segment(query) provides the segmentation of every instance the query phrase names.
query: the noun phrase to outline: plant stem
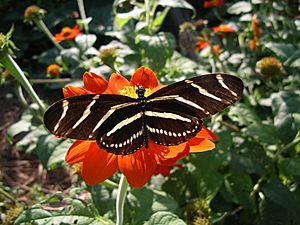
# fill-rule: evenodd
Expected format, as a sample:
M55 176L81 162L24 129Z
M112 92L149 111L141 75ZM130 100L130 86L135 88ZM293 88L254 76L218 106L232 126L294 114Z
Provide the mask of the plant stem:
M77 2L79 10L80 16L84 23L83 23L84 25L84 29L86 33L89 33L89 29L87 24L86 21L86 15L85 11L84 4L83 0L77 0Z
M24 107L28 107L28 104L23 94L22 87L19 83L16 85L16 93L21 103Z
M0 194L7 198L8 199L15 203L18 203L18 201L11 195L2 188L2 186L0 186Z
M11 56L4 52L0 52L0 61L4 66L15 78L24 88L31 97L38 105L40 109L41 113L45 111L45 106L38 96L29 82L25 75L21 69L13 59Z
M41 31L43 31L46 35L59 50L63 50L64 48L58 43L54 41L54 37L53 36L43 21L44 20L39 19L35 19L34 21Z
M122 173L121 178L119 183L119 187L116 202L116 225L121 225L123 224L124 208L125 197L126 197L128 187L128 183L125 176Z

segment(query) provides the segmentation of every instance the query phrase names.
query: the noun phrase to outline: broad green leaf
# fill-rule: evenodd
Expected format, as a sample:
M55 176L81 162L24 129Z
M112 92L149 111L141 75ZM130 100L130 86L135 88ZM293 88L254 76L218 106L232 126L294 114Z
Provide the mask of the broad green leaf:
M178 206L176 202L171 196L166 193L162 191L155 190L148 188L144 187L139 189L135 189L128 195L128 199L130 203L131 207L131 209L134 213L134 217L136 221L136 224L141 224L141 222L146 220L150 218L150 216L156 212L163 211L174 212L176 211Z
M241 130L245 133L245 134L253 138L262 143L271 144L278 144L279 142L277 131L277 130L273 125L260 123L256 123L251 125Z
M300 106L299 108L300 102L299 93L298 91L294 92L288 91L280 91L282 92L274 93L271 95L272 103L272 109L274 117L274 123L275 127L277 127L279 131L279 136L281 140L285 143L287 143L293 140L299 130L299 125L300 127L299 121L297 121L293 115L298 114L300 113Z
M289 57L295 53L295 48L292 44L288 43L283 43L267 42L266 44L265 42L265 47L271 51L272 52L273 52L279 57L285 60L289 58Z
M151 68L156 71L158 71L165 67L166 62L172 55L176 45L175 40L172 34L168 33L161 32L157 34L152 36L143 34L140 34L136 36L136 44L139 45L141 53L143 56L145 63Z
M229 202L233 202L237 204L242 205L247 208L250 209L255 207L255 205L254 198L250 197L250 193L252 192L253 186L252 180L250 176L247 174L242 174L238 172L240 171L237 171L225 177L224 185L225 189L221 189L221 193L224 199L225 199Z
M132 19L138 19L140 16L144 11L144 9L136 7L135 6L132 10L126 13L117 13L115 16L114 22L116 23L119 29L122 29L124 25L125 25Z
M151 25L151 29L156 33L160 28L170 9L168 6L167 8L166 8L161 12L159 14L154 20Z
M194 15L196 14L196 12L193 6L190 4L185 0L175 0L177 1L169 0L158 0L157 3L157 5L160 5L165 7L180 8L184 8L192 10Z
M274 173L274 166L272 160L267 156L265 151L263 147L256 142L254 141L244 141L239 147L239 152L236 152L236 150L233 150L231 154L231 159L230 166L232 171L239 171L242 173L253 174L266 175Z
M192 164L196 167L196 170L192 173L196 182L197 187L198 195L203 198L207 198L209 196L213 196L216 194L223 183L224 178L223 176L219 171L223 166L224 162L222 158L218 158L213 150L210 152L206 152L198 154L193 154L190 160Z
M87 225L109 225L113 224L111 222L107 221L106 222L104 218L99 219L92 217L76 215L54 215L50 212L42 209L33 209L35 208L27 210L15 221L15 224L21 225L34 224L40 225L59 224L70 225L74 224Z
M300 177L300 157L296 157L298 158L284 158L280 160L278 166L282 174L283 173L285 176L290 177Z
M172 213L168 212L158 212L154 214L153 214L148 221L143 224L146 225L159 225L185 225L187 224L176 215Z
M92 34L80 34L82 35L78 35L75 39L75 41L81 50L81 51L85 52L86 51L91 47L93 46L97 39L96 35Z
M231 14L238 15L242 13L247 13L251 11L252 10L252 6L250 2L244 1L239 1L232 5L227 9L227 13Z
M259 204L259 208L258 206L259 212L258 225L293 225L295 224L291 222L292 220L292 215L288 211L272 201L273 200L267 199L262 199Z
M39 54L38 61L38 62L46 65L52 64L56 63L56 57L59 56L59 51L56 47L54 48L49 48L51 49L44 51L40 56Z
M263 193L266 198L271 200L275 203L284 208L292 212L296 207L295 200L292 194L288 188L284 185L276 178L274 178L268 182L261 185L261 189Z
M64 140L57 138L56 138L52 135L46 134L48 135L41 136L39 137L36 148L36 151L35 151L44 167L48 169L52 169L55 168L63 163L65 155L68 149L72 143L70 140Z
M248 126L254 123L261 123L261 121L259 117L257 115L254 110L247 105L243 103L239 103L239 104L234 105L229 108L229 112L228 115L230 118L231 119L236 122L240 125L244 125Z

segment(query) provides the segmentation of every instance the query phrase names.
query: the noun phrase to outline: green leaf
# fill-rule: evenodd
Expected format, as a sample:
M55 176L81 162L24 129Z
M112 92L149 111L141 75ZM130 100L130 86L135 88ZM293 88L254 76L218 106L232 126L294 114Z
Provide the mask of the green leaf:
M222 174L218 171L222 168L223 160L216 157L215 153L216 152L212 151L210 152L206 152L199 154L193 154L193 157L191 157L191 162L196 168L196 169L193 173L194 178L196 181L198 195L203 198L207 198L209 196L214 197L223 183L224 178Z
M171 196L166 193L162 191L155 190L145 187L139 189L135 189L128 195L128 199L130 203L132 213L134 213L134 217L136 221L136 224L141 224L141 222L146 220L149 219L152 214L156 212L163 211L174 212L176 211L178 206L176 202Z
M278 166L281 172L282 173L287 177L300 177L300 157L296 157L298 158L284 158L279 161Z
M293 211L296 207L295 200L292 194L287 187L280 182L277 178L275 178L270 181L261 185L261 189L265 197L271 200L275 203L284 208L290 211Z
M168 6L167 8L166 8L161 12L156 17L153 22L152 21L151 27L154 33L158 32L158 31L160 28L170 9Z
M265 151L263 147L256 142L255 141L251 141L245 140L239 147L239 153L236 151L232 151L231 156L231 164L230 162L231 171L239 171L243 173L252 174L259 174L260 176L274 173L274 168L273 161L267 156Z
M243 103L239 103L239 104L234 105L229 108L228 117L229 115L230 119L236 122L238 122L239 125L244 126L242 125L248 126L254 123L261 123L261 121L259 117L257 115L254 110L247 105Z
M81 51L85 52L86 51L91 47L93 46L97 39L97 36L93 34L80 34L82 35L78 35L75 39L75 41L79 47L80 47Z
M254 198L250 197L250 193L252 192L253 186L252 180L250 176L247 174L234 173L227 176L226 177L224 183L224 189L221 189L221 193L224 199L225 199L229 202L233 202L237 204L242 205L247 208L250 209L255 207L255 203Z
M284 59L285 60L295 53L295 48L292 44L288 43L283 43L267 42L266 44L265 42L265 47L270 50L270 51L275 53L276 55L277 56Z
M172 55L175 48L176 44L174 37L171 33L170 33L161 32L157 34L152 36L150 35L140 34L136 36L136 44L139 45L141 53L142 54L146 64L151 68L156 71L158 71L165 67L166 62Z
M238 15L242 13L247 13L251 11L252 10L252 6L250 2L242 1L240 1L236 3L231 6L227 9L227 13L231 14Z
M300 114L300 100L299 96L300 92L298 91L290 92L292 91L279 91L281 92L271 94L271 99L272 105L271 105L274 118L274 124L280 132L279 133L279 137L284 143L288 143L293 140L299 130L299 122L294 115Z
M62 215L64 214L59 215L55 215L55 213L38 208L31 208L33 209L26 210L15 222L15 224L21 225L32 224L43 225L56 224L73 225L71 224L90 225L97 225L101 224L106 225L111 224L113 223L105 222L101 222L97 219L93 217L84 216L76 215Z
M184 8L192 10L194 15L196 15L196 12L193 6L186 1L184 0L175 0L177 1L169 0L158 0L157 3L157 5L160 5L165 7L169 6L167 7L178 8Z
M126 13L117 13L115 16L114 22L116 23L119 29L122 29L124 25L125 25L132 19L138 19L140 16L145 10L141 8L135 7L132 10Z
M169 212L157 212L151 216L149 221L145 222L144 225L180 225L185 225L187 224L176 215Z
M256 123L251 125L241 130L245 133L245 134L253 138L262 143L271 144L278 144L279 142L277 131L277 130L273 125L260 123Z
M56 138L52 135L46 134L48 135L41 136L38 140L36 148L36 151L35 151L44 167L48 169L53 169L60 165L64 162L65 155L72 142L71 140L64 140L57 138Z

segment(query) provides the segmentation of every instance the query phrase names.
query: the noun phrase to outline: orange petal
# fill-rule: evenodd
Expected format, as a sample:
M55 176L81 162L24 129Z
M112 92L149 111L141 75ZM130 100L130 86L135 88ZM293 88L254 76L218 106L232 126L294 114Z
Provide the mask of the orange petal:
M129 184L134 187L142 187L151 177L153 175L157 165L153 153L152 153L148 150L147 150L143 147L135 153L130 155L120 156L118 158L118 162L120 171L125 175Z
M193 138L189 141L189 145L190 153L193 152L201 152L211 150L215 148L215 144L211 141L207 139L201 138Z
M94 93L102 93L106 90L108 82L101 76L91 72L85 72L83 76L83 80L85 88L89 91L93 92Z
M85 157L86 153L89 149L92 142L84 141L80 141L78 140L74 142L69 149L65 157L65 161L69 164L72 164L77 163L83 161L84 157Z
M109 153L108 153L104 150L100 149L97 145L96 142L90 142L92 143L83 161L82 170L82 177L86 183L86 184L90 185L94 185L96 184L104 181L115 173L118 168L117 157L116 155Z
M126 78L121 75L117 73L113 73L110 77L109 79L107 88L104 93L109 94L119 94L119 92L117 92L125 87L123 86L129 86L130 84L130 83Z
M206 138L212 140L217 140L217 138L212 131L211 131L207 128L203 126L201 130L200 131L196 136L198 138Z
M174 146L168 146L158 145L151 142L149 142L149 151L153 152L155 156L156 161L162 164L171 164L176 162L176 161L189 154L189 152L187 142Z
M90 94L91 94L93 93L83 88L79 87L69 86L65 86L67 87L63 88L63 94L65 98L70 97L81 95Z
M158 86L158 80L155 73L149 68L145 67L141 66L143 67L138 68L132 76L131 79L131 85L140 85L144 87L145 88L150 88L150 89L154 88Z

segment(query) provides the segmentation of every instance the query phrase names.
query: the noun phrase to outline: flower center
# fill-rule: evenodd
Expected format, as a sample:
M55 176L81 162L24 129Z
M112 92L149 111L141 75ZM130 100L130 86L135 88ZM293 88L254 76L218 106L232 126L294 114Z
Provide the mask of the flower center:
M124 88L118 91L121 95L127 96L133 98L138 98L138 96L136 92L137 88L138 90L137 86L124 86ZM145 91L145 97L149 96L152 92L150 88L146 88Z
M65 37L66 36L70 35L72 33L72 29L69 27L64 27L61 32L61 35Z

